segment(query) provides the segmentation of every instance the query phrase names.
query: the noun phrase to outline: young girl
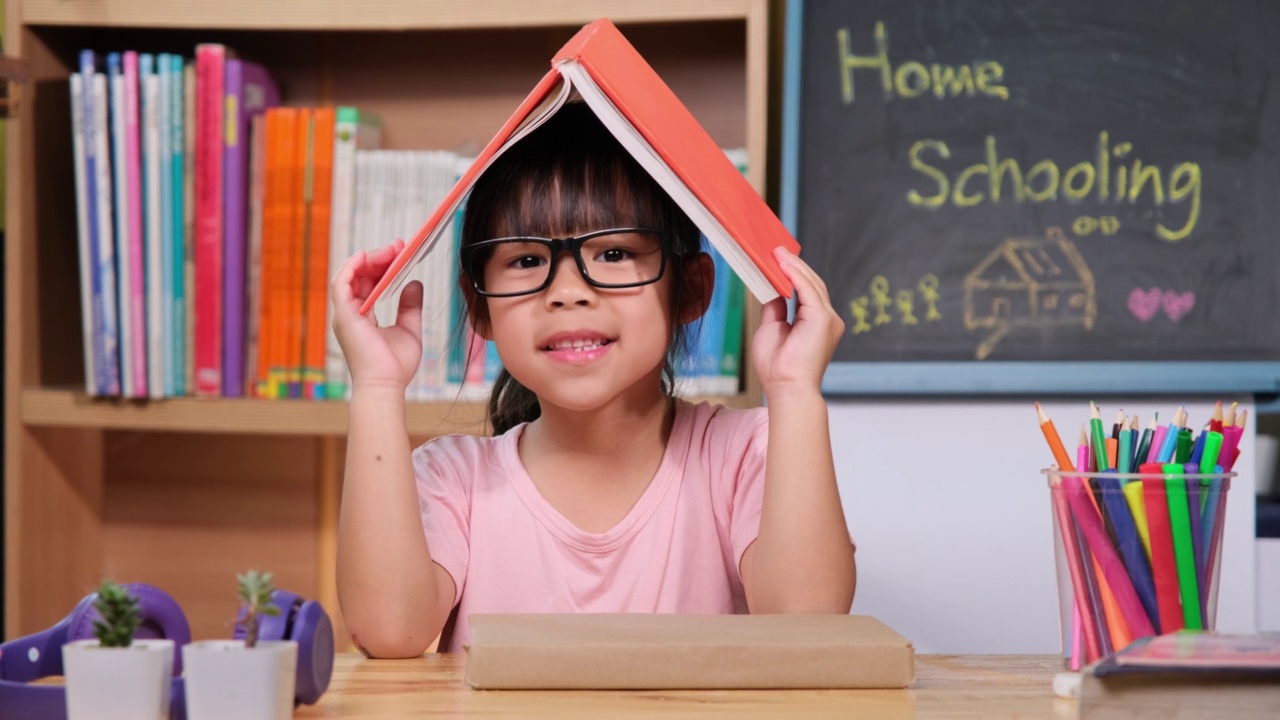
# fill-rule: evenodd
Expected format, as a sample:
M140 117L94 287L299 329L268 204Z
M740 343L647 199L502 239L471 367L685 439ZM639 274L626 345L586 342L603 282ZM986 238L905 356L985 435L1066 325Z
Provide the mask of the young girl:
M471 190L462 229L460 285L475 332L495 342L503 367L488 404L493 437L449 435L410 450L405 419L405 391L420 362L421 285L404 288L395 326L383 327L357 310L403 243L351 257L333 279L334 327L353 376L347 455L338 537L337 578L342 612L354 644L369 657L419 656L439 634L441 651L457 651L469 641L469 615L494 612L847 613L855 590L855 563L836 484L821 377L844 328L816 274L799 258L780 250L777 258L797 290L795 324L788 324L784 298L767 304L750 350L768 405L743 411L673 399L673 369L691 323L705 311L712 293L713 263L699 248L698 230L582 104L569 104L493 163Z

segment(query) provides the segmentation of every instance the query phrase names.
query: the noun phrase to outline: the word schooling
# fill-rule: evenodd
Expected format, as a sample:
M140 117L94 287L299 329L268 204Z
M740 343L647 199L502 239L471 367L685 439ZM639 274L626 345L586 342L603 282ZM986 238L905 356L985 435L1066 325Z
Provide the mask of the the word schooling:
M1154 229L1156 236L1167 241L1179 241L1192 235L1201 212L1202 172L1198 162L1180 162L1166 169L1143 161L1130 141L1113 142L1107 130L1099 130L1095 147L1081 147L1081 155L1070 165L1048 157L1028 163L1000 155L998 138L993 134L986 135L982 158L976 162L953 161L953 149L945 140L928 138L913 142L906 156L912 170L920 174L919 183L906 190L907 201L917 207L933 210L944 207L971 208L984 204L1065 202L1075 204L1091 200L1101 203L1137 205L1140 201L1158 207L1187 203L1186 215L1173 222L1158 214ZM889 34L884 22L874 24L875 54L858 56L851 49L850 31L845 27L836 31L843 103L851 106L858 97L856 82L859 72L878 74L882 100L929 98L939 101L961 98L988 98L1002 102L1010 99L1003 64L993 60L976 60L963 65L906 61L893 66L889 57Z

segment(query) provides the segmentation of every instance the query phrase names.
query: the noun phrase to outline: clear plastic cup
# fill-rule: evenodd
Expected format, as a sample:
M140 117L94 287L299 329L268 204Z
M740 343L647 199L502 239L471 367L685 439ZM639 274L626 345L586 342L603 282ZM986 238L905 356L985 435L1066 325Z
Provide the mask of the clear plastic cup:
M1214 630L1226 500L1233 472L1167 474L1063 472L1049 469L1042 471L1047 477L1051 498L1063 657L1066 666L1074 670L1113 653L1139 638L1181 630Z

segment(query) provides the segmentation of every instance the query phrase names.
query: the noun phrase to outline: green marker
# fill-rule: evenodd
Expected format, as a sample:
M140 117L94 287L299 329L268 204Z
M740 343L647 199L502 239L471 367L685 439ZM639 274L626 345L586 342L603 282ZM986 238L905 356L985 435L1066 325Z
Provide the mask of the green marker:
M1175 448L1175 461L1184 464L1188 462L1192 456L1193 446L1193 440L1191 431L1185 427L1178 431Z
M1188 504L1183 466L1175 463L1168 463L1163 466L1169 510L1171 531L1185 628L1189 630L1201 630L1202 628L1198 586Z

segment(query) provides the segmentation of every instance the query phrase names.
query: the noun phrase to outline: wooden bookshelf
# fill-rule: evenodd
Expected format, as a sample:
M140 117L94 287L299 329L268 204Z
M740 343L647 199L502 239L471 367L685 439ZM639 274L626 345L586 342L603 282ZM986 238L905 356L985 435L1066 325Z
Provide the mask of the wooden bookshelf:
M89 398L84 395L68 79L81 49L192 53L197 42L223 42L267 66L281 84L286 105L354 104L382 117L385 147L476 150L500 125L543 73L552 54L582 25L604 15L614 20L722 147L747 147L752 185L762 192L766 175L768 0L361 0L231 0L7 0L6 53L22 58L30 72L18 118L5 123L7 184L5 426L4 637L36 632L54 623L105 576L160 585L183 605L197 638L229 637L235 605L233 573L251 568L275 571L279 585L323 601L343 634L333 575L347 403L184 398L144 401ZM477 401L409 403L406 417L415 443L444 433L484 433L483 404ZM761 403L759 384L747 369L743 394L718 400L741 408ZM760 311L749 301L745 334L748 345Z

